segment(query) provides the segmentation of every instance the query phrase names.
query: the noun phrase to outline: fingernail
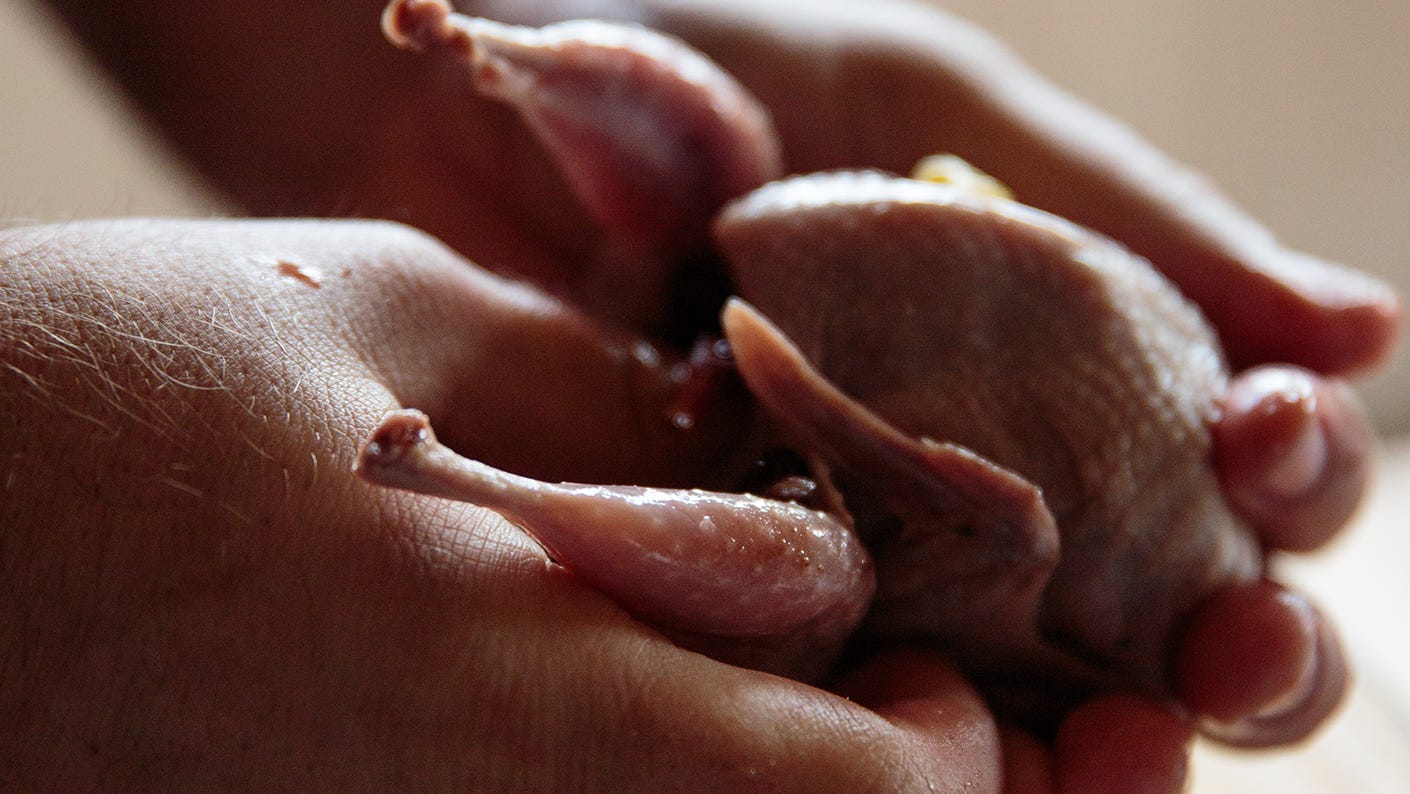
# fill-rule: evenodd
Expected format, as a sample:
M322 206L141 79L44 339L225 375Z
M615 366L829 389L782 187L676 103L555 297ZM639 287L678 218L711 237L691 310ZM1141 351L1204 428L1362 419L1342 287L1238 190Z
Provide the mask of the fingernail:
M1259 747L1282 745L1302 738L1320 722L1335 702L1335 688L1328 686L1328 672L1324 646L1326 639L1319 630L1317 613L1310 603L1300 596L1285 591L1277 597L1296 622L1301 623L1310 641L1297 673L1289 678L1286 688L1244 716L1226 720L1220 720L1207 717L1201 721L1200 729L1205 735L1234 746ZM1334 697L1325 708L1317 702L1330 694Z
M1245 458L1243 478L1255 484L1262 497L1280 501L1297 499L1315 487L1325 474L1330 457L1326 432L1319 419L1315 383L1304 371L1286 367L1266 367L1248 371L1236 380L1226 398L1225 409L1229 419L1226 426L1231 455Z
M1273 457L1270 462L1264 484L1270 495L1283 499L1294 499L1310 491L1323 477L1329 458L1326 436L1314 414L1295 406L1286 409L1305 413L1295 433Z
M1304 623L1307 634L1312 640L1300 670L1283 693L1275 697L1256 711L1250 719L1262 721L1276 718L1300 708L1312 694L1317 684L1322 663L1320 643L1316 641L1317 635L1316 615L1310 603L1296 594L1285 591L1278 597L1300 621Z

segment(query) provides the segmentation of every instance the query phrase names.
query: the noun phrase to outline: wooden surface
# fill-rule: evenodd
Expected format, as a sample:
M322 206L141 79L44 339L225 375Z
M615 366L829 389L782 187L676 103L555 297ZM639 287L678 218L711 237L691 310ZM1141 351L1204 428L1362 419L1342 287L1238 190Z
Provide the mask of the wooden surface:
M1347 534L1325 553L1283 565L1285 577L1310 594L1340 627L1357 675L1350 697L1335 719L1304 746L1285 751L1253 753L1228 751L1208 744L1197 748L1191 790L1197 794L1231 794L1238 792L1397 794L1410 794L1410 615L1410 441L1410 437L1387 442L1382 453L1382 464L1370 500Z

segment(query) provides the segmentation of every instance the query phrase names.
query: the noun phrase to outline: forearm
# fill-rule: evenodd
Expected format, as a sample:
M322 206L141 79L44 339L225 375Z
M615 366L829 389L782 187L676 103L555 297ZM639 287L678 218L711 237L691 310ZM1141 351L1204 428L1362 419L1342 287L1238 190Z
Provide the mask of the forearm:
M198 10L182 0L138 0L128 3L92 3L81 0L47 0L80 41L145 116L203 174L247 208L259 214L329 214L347 212L332 199L364 153L368 121L396 81L397 54L381 42L377 23L381 0L310 0L288 4L261 0L202 3Z

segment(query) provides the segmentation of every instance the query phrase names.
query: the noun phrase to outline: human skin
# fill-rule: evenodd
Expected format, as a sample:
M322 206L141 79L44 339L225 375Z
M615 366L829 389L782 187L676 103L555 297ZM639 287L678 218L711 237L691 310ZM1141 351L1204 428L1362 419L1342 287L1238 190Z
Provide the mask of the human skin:
M1281 247L1269 233L1184 168L1161 155L1118 124L1042 81L982 32L936 10L901 2L859 9L845 2L811 3L803 16L792 3L756 4L733 0L458 3L458 9L508 21L541 22L581 15L613 16L648 23L701 49L765 102L781 137L787 171L802 172L842 166L874 166L902 172L938 149L958 152L1012 186L1025 201L1114 237L1166 273L1208 313L1236 370L1272 362L1306 366L1311 378L1280 369L1244 379L1235 401L1251 419L1221 429L1226 488L1277 540L1270 546L1306 551L1325 542L1355 506L1360 456L1321 455L1313 448L1325 429L1343 440L1365 432L1339 382L1322 376L1360 373L1384 361L1403 327L1400 303L1389 287L1360 273ZM49 1L158 128L212 184L254 214L387 217L423 228L478 263L557 291L602 242L602 231L577 202L547 154L509 107L477 94L455 57L429 60L393 49L380 33L381 0L312 0L292 6L258 1L205 8L197 20L176 0L147 0L115 8L69 0ZM1313 464L1281 472L1279 487L1270 488L1269 438L1300 435L1295 459ZM1234 296L1238 311L1219 310Z
M58 4L131 88L137 99L208 176L256 211L383 214L402 217L434 230L462 250L529 275L550 279L566 254L590 246L594 237L585 219L560 211L571 199L505 112L466 96L452 67L431 80L374 41L379 3L314 3L291 7L254 3L205 9L199 21L184 16L176 3L133 3L123 18L92 16L99 10L88 4ZM803 45L765 11L734 7L722 14L693 14L686 3L652 19L661 26L689 33L714 54L736 65L752 63L756 86L768 86L757 74L791 62L787 76L806 88L793 104L776 89L769 96L802 165L906 161L925 130L948 126L932 104L891 104L886 114L871 113L861 86L836 86L809 71L818 61L798 57ZM1293 323L1301 350L1313 352L1331 370L1372 361L1382 353L1395 322L1385 296L1355 277L1325 282L1336 289L1372 297L1352 303L1352 317L1371 317L1380 333L1346 333L1338 311L1304 313ZM899 79L897 99L914 99L955 80L953 36L929 37L927 57L884 58L865 42L867 21L842 48ZM1152 180L1119 150L1094 172L1081 171L1082 157L1060 159L1054 184L1068 184L1073 169L1097 190L1074 191L1074 202L1112 190L1151 212ZM818 116L855 121L863 131L845 139L806 140L803 121ZM1012 101L974 116L982 129L998 120L1011 129L1017 122L1003 114L1022 102ZM1260 326L1256 320L1221 327L1228 339ZM815 18L810 24L825 33L844 16ZM523 171L505 175L487 165L510 161ZM260 59L245 58L251 40L260 41ZM281 20L280 36L266 35L270 18ZM1185 229L1183 215L1155 226ZM367 431L367 416L340 427ZM935 16L936 30L962 30ZM1319 522L1314 532L1325 537L1330 522ZM1013 175L975 158L1010 181ZM403 351L423 362L428 351ZM529 205L553 207L553 213L536 212ZM924 154L934 148L935 136L928 136ZM253 465L237 455L231 465Z
M8 786L127 789L166 785L268 788L658 789L706 779L723 790L836 782L852 789L907 790L925 780L947 786L995 780L996 738L984 707L957 676L923 657L896 657L882 663L910 673L873 710L789 680L724 665L675 647L554 566L518 529L484 510L373 489L350 472L357 441L386 409L408 402L447 409L462 403L461 374L519 353L485 343L488 334L540 320L553 303L509 295L431 239L401 227L367 223L173 223L133 221L6 231L3 242L4 533L0 763ZM318 288L283 272L281 261L317 276ZM893 723L881 715L889 699L903 701ZM529 444L524 428L493 424ZM948 753L923 752L922 745L944 742ZM478 411L460 411L472 433Z
M1023 201L1111 236L1154 263L1211 316L1237 369L1273 360L1331 373L1361 372L1383 359L1398 337L1400 307L1387 286L1283 246L1188 169L1167 159L1122 126L1052 87L979 30L936 9L906 2L751 3L746 0L490 0L456 3L457 10L508 22L537 23L583 16L628 19L679 37L709 56L765 103L780 134L788 173L867 165L905 173L924 155L953 151L1011 186ZM147 0L113 9L74 0L50 0L100 61L200 172L253 213L390 217L429 231L475 261L552 283L600 241L600 232L511 110L475 93L453 56L432 64L387 46L378 26L383 0L313 0L291 6L266 0L215 5L194 16L178 0Z
M519 377L550 387L563 373L555 358L524 350L537 337L562 347L574 333L532 334L535 325L561 326L566 309L482 273L420 233L379 223L126 221L9 230L4 234L0 401L4 416L3 611L0 754L10 783L128 788L180 781L198 786L375 788L401 784L513 790L626 790L715 782L723 791L767 787L902 791L920 787L998 789L999 775L1051 785L1053 770L1082 791L1084 776L1177 789L1191 725L1154 703L1117 699L1080 707L1061 728L1054 751L1010 731L1001 752L992 717L969 687L940 661L912 652L882 655L832 684L851 701L791 681L738 668L677 648L553 565L520 530L481 509L369 487L350 472L353 449L386 409L414 403L449 419L442 427L470 438L502 433L531 452L559 444L562 426L503 423L495 412L555 405L561 389L465 391L467 377L494 381L509 356ZM1142 725L1145 753L1100 760L1134 718ZM620 393L591 424L624 423ZM1281 670L1280 662L1254 659L1256 670ZM608 377L603 397L630 378ZM610 371L612 358L585 368Z
M1126 699L1097 701L1068 717L1052 750L1009 730L1003 750L985 705L942 662L914 653L882 655L833 685L845 696L725 665L677 648L553 566L518 529L479 509L370 489L351 476L351 450L384 410L405 403L424 404L466 437L502 432L531 451L556 446L564 429L498 421L537 393L492 389L470 399L487 410L466 410L466 377L496 379L507 355L523 378L554 378L555 359L524 353L536 323L554 326L553 345L566 344L561 308L482 274L421 234L381 223L126 222L9 230L3 235L0 356L4 485L0 641L7 650L0 686L0 761L16 787L139 788L174 784L231 788L459 787L492 790L654 790L674 786L800 790L997 790L1000 773L1018 791L1044 791L1056 780L1082 791L1178 788L1190 726L1156 704ZM1140 725L1139 742L1111 763L1113 742L1133 742L1130 724ZM609 410L590 425L632 425Z
M1081 787L1088 772L1172 790L1181 778L1189 726L1153 704L1117 700L1078 710L1066 732L1079 757L1069 758L1016 735L1006 761L995 723L977 694L940 660L915 651L893 651L865 660L832 684L846 697L681 650L548 561L520 530L483 509L370 487L350 471L356 442L387 409L409 401L458 419L443 426L464 433L504 432L528 445L556 440L464 408L464 373L492 376L501 356L523 353L523 342L503 346L501 332L562 321L562 308L483 274L428 237L396 225L365 222L188 222L133 220L7 230L0 239L0 404L3 475L0 616L0 763L6 785L66 789L180 787L321 789L456 788L483 790L998 790L1002 773L1047 791L1053 767L1078 769L1066 782ZM1113 766L1082 756L1134 720L1141 719L1152 753ZM605 421L626 402L607 400ZM556 378L552 364L529 377Z
M1009 202L970 206L952 191L871 173L831 172L766 184L715 219L715 253L729 265L729 287L773 316L825 371L788 378L791 343L761 323L723 323L743 378L771 415L853 481L846 502L863 489L905 528L879 532L877 519L858 524L879 560L877 601L867 622L875 629L935 639L987 680L1006 664L1046 675L1040 688L1054 694L1064 666L1089 663L1148 691L1168 692L1173 644L1202 600L1261 572L1260 540L1226 509L1211 467L1211 424L1234 428L1248 419L1246 398L1218 406L1228 384L1221 349L1201 318L1143 261L1075 226ZM676 253L705 248L702 221L727 198L779 175L777 141L748 90L678 41L639 27L582 20L533 29L453 14L443 0L396 0L382 17L389 40L410 50L450 52L480 92L514 106L605 235L601 256L580 263L555 286L593 314L651 330L653 314L706 334L715 320L693 327L686 306L712 300L670 290L681 272L711 270L711 257ZM676 556L682 537L697 537L694 521L654 543L656 525L699 495L657 493L634 519L594 520L562 503L576 531L553 530L549 517L514 516L565 564L660 627L702 588L651 587L718 556L701 548ZM505 475L450 477L478 467L462 461L434 477L418 464L380 482L497 507ZM1248 742L1290 742L1319 720L1328 701L1312 696L1276 723L1240 735ZM906 441L886 420L928 437L960 444L1034 480L1042 491L995 468L978 475L971 454L947 458ZM1285 455L1288 446L1244 435L1220 463L1229 471L1258 470L1255 460ZM755 624L723 609L705 622L721 632L740 632ZM1064 516L1058 578L1045 587L1058 543L1047 508ZM810 602L823 613L866 595L858 594ZM563 541L578 534L599 540L578 547L599 554L571 553ZM738 581L738 571L721 563L711 584ZM730 546L747 533L733 527L718 536ZM1255 377L1233 393L1255 392L1269 380ZM496 487L445 488L452 479ZM436 447L413 443L390 446L409 452ZM829 376L837 376L845 394L830 393ZM885 318L914 312L899 328ZM762 531L752 548L772 548ZM774 579L749 579L766 592ZM1296 454L1278 468L1301 468ZM718 501L711 514L734 513ZM1011 266L1026 276L1007 282Z

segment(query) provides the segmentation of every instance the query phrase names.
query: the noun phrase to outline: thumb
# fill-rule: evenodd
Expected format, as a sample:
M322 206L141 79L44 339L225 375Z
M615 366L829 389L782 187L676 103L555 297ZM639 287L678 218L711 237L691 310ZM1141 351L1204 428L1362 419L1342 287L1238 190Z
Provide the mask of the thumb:
M1001 777L998 728L981 697L956 670L932 655L913 649L896 649L867 660L838 683L834 691L874 711L900 732L918 778L936 785L939 791L999 791Z
M1011 186L1018 199L1111 236L1151 261L1204 310L1219 331L1237 368L1269 361L1286 361L1328 374L1356 372L1383 362L1396 345L1403 317L1398 298L1387 285L1362 274L1282 247L1264 228L1194 172L1166 157L1123 125L1052 85L978 28L937 9L902 3L870 6L861 14L841 3L810 7L805 25L813 35L801 38L785 4L759 4L747 11L731 4L730 14L707 14L697 2L642 4L654 11L650 22L702 48L763 100L772 114L793 172L865 165L907 173L920 158L941 151L954 152Z
M742 433L750 417L725 379L701 377L691 363L642 339L605 326L525 284L494 276L425 234L407 232L389 250L377 272L377 294L359 302L353 339L360 355L401 406L418 408L430 416L445 443L460 452L513 472L544 479L671 485L701 479L701 472Z

